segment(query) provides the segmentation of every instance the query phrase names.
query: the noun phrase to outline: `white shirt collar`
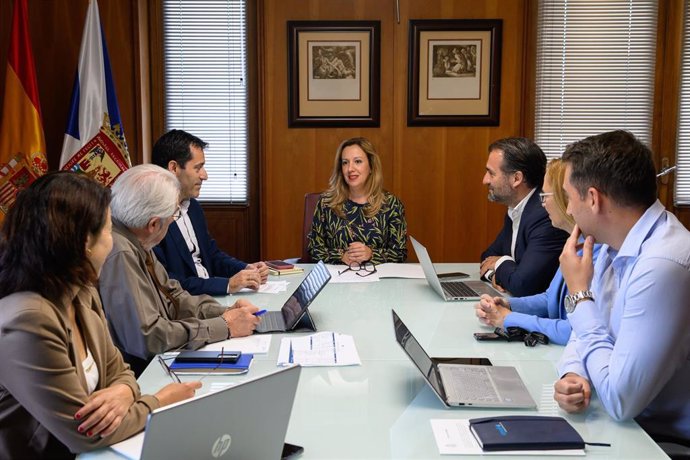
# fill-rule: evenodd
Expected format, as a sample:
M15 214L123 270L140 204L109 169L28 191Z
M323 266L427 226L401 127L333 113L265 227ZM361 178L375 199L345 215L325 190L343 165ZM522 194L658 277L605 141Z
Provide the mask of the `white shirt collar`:
M508 216L514 221L520 218L523 211L526 206L526 204L535 192L537 188L533 188L514 208L508 208Z

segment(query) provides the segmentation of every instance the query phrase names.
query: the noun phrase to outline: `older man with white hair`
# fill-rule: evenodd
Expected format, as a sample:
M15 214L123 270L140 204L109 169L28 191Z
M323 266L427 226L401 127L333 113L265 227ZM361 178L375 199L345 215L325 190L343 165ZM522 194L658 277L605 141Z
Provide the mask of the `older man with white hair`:
M250 335L260 320L254 313L259 309L244 299L227 308L208 295L195 296L182 289L178 281L169 278L165 269L157 260L152 250L165 236L169 225L179 217L179 182L171 172L154 165L147 164L133 167L122 174L112 187L113 249L106 259L99 281L99 290L114 342L138 375L156 353L184 347L195 349L212 342Z

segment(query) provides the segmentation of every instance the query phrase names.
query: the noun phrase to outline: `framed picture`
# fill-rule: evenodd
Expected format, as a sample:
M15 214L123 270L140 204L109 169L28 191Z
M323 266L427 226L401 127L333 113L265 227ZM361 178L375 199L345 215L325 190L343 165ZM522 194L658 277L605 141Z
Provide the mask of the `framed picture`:
M380 95L380 21L288 21L288 127L379 127Z
M495 126L499 124L502 20L487 19L483 20L410 20L409 33L408 126Z

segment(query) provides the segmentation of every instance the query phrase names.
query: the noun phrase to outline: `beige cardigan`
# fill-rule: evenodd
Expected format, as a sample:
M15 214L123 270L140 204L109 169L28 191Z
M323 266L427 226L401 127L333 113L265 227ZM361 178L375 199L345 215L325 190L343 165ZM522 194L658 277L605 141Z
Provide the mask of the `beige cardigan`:
M71 338L71 329L66 311L34 292L20 292L0 299L0 458L54 458L70 456L68 452L77 453L113 444L142 430L150 411L160 406L155 396L141 395L136 380L111 340L97 291L93 288L84 288L79 291L74 302L77 321L81 324L82 333L99 371L97 390L116 384L124 384L130 387L135 397L135 402L117 430L106 438L95 437L89 438L76 429L81 422L74 419L74 415L88 400L86 377Z

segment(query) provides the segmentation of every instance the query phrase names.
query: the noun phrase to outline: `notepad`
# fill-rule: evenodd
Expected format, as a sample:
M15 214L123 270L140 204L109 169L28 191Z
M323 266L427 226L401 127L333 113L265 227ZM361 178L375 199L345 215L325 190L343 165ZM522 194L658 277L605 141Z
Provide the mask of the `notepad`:
M501 416L470 419L470 430L484 451L549 450L584 449L585 443L577 431L563 417L533 416L526 415L524 416L516 415L514 416Z

